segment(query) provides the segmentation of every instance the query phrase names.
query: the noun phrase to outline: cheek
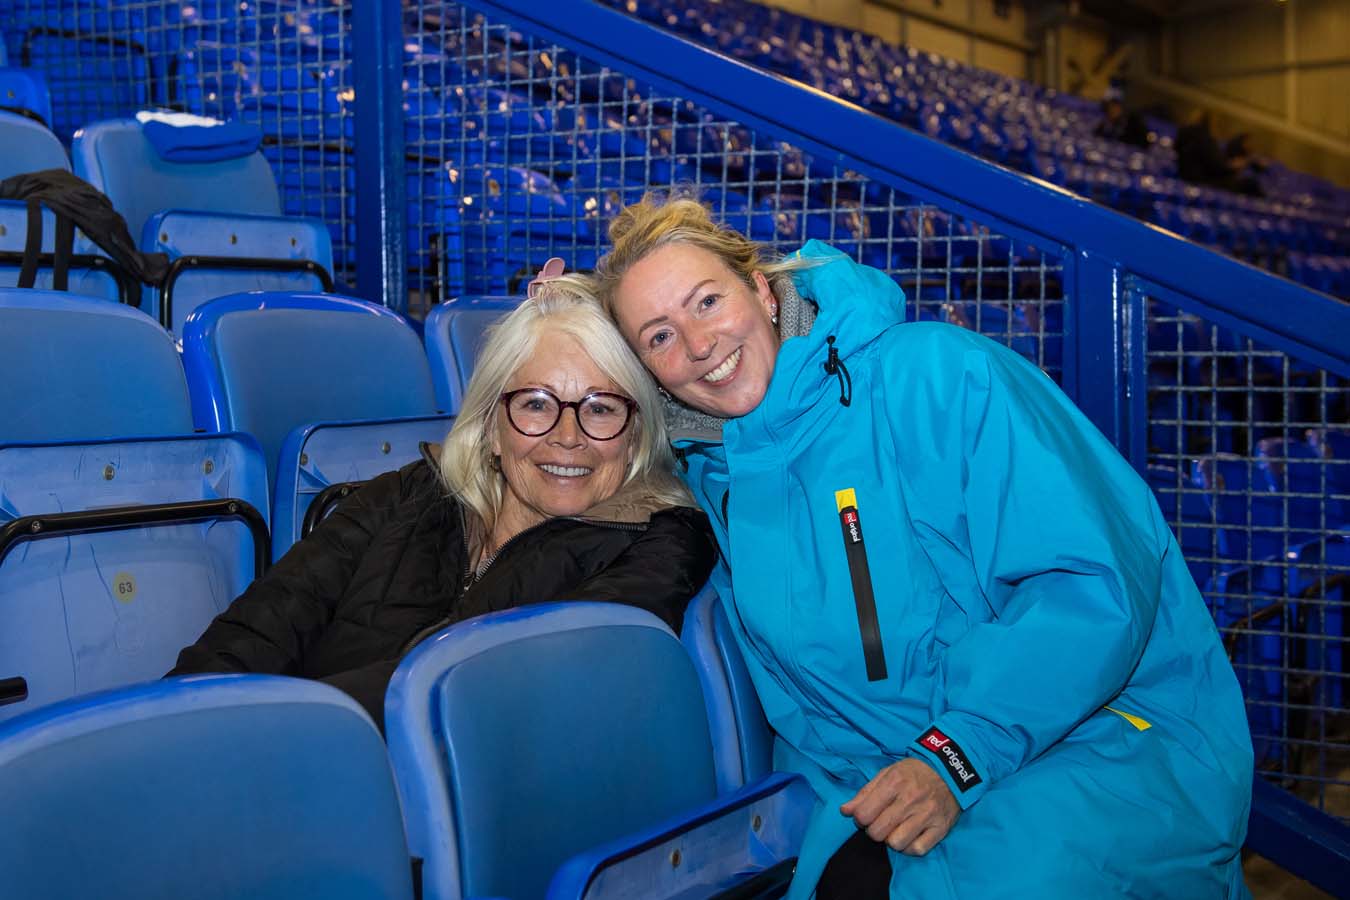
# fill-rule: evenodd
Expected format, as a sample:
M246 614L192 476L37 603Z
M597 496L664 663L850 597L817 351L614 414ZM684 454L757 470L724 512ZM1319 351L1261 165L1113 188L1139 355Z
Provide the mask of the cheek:
M633 441L620 439L601 447L599 452L601 456L600 464L604 466L607 481L615 481L613 486L616 490L618 485L626 475L635 451L635 445Z
M522 465L528 465L526 458L537 441L521 436L508 426L503 429L499 429L494 436L494 451L501 457L503 470L509 465L518 467Z

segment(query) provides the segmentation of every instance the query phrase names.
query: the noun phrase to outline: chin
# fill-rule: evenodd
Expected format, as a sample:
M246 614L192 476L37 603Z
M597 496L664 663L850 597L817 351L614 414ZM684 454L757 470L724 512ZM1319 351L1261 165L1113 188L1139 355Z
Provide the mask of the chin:
M745 415L754 410L763 399L763 392L760 392L752 398L739 394L733 396L719 397L701 397L686 401L690 405L702 411L718 417L727 418L737 418Z

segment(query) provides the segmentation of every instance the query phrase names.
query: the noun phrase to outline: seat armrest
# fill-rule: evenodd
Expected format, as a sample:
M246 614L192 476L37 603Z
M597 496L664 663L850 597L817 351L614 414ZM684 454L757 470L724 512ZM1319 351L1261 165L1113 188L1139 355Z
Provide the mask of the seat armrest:
M754 783L650 829L605 844L569 859L554 875L547 896L548 900L602 900L640 895L656 897L711 896L796 857L814 802L814 794L801 776L774 773Z

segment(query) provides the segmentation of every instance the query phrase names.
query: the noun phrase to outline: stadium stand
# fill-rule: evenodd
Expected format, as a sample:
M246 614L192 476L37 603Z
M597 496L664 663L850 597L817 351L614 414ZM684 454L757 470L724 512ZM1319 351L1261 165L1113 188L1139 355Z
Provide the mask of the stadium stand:
M79 126L158 106L258 125L285 216L314 216L328 226L335 273L397 309L425 310L436 406L451 412L477 325L456 336L455 313L490 302L464 299L511 293L521 275L555 254L586 267L604 250L607 219L646 189L691 184L725 221L783 251L817 236L890 273L907 291L909 318L951 321L1012 346L1055 378L1150 482L1214 614L1245 692L1260 768L1249 846L1332 891L1350 859L1343 822L1316 815L1307 803L1345 817L1345 624L1350 456L1350 316L1345 305L1238 263L1240 258L1324 292L1350 297L1347 192L1273 166L1257 199L1178 180L1172 132L1157 121L1147 150L1096 138L1097 104L740 0L694 4L541 0L359 4L310 0L180 4L166 0L99 0L70 9L37 0L0 0L0 29L12 57L43 73L53 90L53 131L68 140ZM730 758L739 757L743 784L766 765L767 734L745 726L737 753L717 757L718 789L735 787ZM333 359L290 369L271 386L335 371ZM324 471L308 485L341 488L347 477ZM1181 240L1144 228L1101 205L1162 226ZM314 415L302 410L271 442ZM699 626L717 635L715 605ZM305 351L326 326L287 348ZM405 383L396 368L382 368L388 385ZM648 848L671 846L649 831Z
M1264 198L1179 181L1173 127L1156 121L1147 149L1096 136L1102 115L1096 103L909 48L898 47L856 30L823 24L792 13L741 0L700 0L690 3L661 0L608 0L612 5L735 58L787 76L985 158L1026 172L1322 291L1350 300L1350 191L1274 163L1261 177Z
M159 677L171 667L176 656L268 564L267 485L259 447L249 435L193 435L186 382L171 338L143 313L104 300L36 290L0 289L0 353L14 369L0 395L0 675L10 688L0 700L0 719L70 696Z

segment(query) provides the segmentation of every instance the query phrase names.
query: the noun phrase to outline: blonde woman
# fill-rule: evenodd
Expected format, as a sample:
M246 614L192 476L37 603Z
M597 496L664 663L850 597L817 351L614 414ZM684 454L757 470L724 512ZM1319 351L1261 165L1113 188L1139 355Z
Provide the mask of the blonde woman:
M542 275L530 286L531 297L494 327L478 359L461 412L442 447L424 446L424 459L374 479L351 497L223 612L195 644L183 650L171 675L205 672L276 673L324 680L352 694L382 726L384 693L397 662L420 640L464 618L527 603L569 600L609 601L640 605L678 631L686 604L707 578L716 554L706 519L675 475L657 390L580 278ZM562 271L555 259L543 271Z
M598 265L600 292L628 341L675 402L669 420L690 487L709 514L728 563L713 574L776 736L775 763L807 777L819 799L797 866L789 900L994 900L998 898L1247 898L1239 858L1251 789L1252 754L1239 687L1186 563L1148 487L1047 376L1006 347L945 323L903 323L904 295L890 278L817 241L778 261L743 236L713 222L701 204L680 198L628 207L610 226L613 249Z

